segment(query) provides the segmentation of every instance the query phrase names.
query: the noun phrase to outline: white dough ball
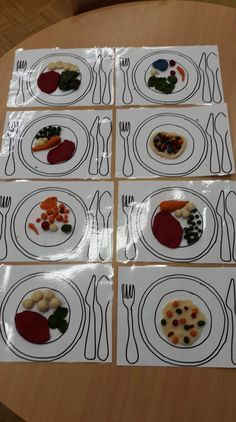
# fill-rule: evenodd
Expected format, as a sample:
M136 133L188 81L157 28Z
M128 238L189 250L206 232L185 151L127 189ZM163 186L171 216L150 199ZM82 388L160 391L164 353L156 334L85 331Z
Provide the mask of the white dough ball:
M49 307L53 309L56 309L61 306L61 300L57 297L55 295L55 297L51 299L49 303Z
M47 67L48 67L49 70L55 70L56 68L56 64L54 62L50 62Z
M183 210L179 209L175 211L175 215L178 219L179 218L182 216L182 211Z
M188 218L190 214L190 213L185 207L182 212L182 216L185 218Z
M42 298L43 300L43 292L39 290L37 290L33 292L31 296L31 299L34 301L32 302L37 302L41 300Z
M190 202L188 202L188 204L184 207L189 211L191 211L196 208L194 203Z
M151 69L150 72L151 76L156 76L158 72L157 71L156 69Z
M44 298L40 300L37 304L37 309L41 312L46 312L49 308L48 301Z
M49 301L55 296L55 294L52 290L48 289L49 290L45 290L44 293L44 298Z
M34 301L30 298L27 298L23 300L22 303L23 307L26 309L32 309L34 305Z
M63 69L66 71L70 69L71 64L66 62L63 62L62 65Z

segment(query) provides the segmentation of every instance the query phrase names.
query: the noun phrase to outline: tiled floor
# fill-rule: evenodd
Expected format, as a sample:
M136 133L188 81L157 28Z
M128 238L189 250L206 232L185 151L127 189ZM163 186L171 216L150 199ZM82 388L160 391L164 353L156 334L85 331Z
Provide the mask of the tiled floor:
M70 0L40 0L40 2L37 0L0 0L0 56L5 53L25 39L37 32L61 20L68 18L73 14ZM236 7L236 0L209 0L209 2L227 5L232 7ZM185 2L189 0L181 0Z

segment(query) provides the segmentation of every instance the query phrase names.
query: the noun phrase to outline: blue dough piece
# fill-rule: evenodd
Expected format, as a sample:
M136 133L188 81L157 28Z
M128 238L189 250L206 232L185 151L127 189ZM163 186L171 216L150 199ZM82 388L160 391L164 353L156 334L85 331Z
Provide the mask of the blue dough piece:
M160 71L166 71L168 67L168 61L164 59L158 59L157 61L153 62L152 66Z

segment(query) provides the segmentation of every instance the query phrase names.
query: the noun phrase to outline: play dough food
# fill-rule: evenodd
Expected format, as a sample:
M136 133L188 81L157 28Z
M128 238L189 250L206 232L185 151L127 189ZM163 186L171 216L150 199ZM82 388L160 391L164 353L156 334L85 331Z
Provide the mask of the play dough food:
M35 290L31 295L31 297L26 297L22 302L22 306L26 309L31 309L36 305L39 312L44 312L48 311L49 308L57 309L61 305L61 301L51 289L48 289L44 290Z
M177 345L191 346L200 336L204 327L206 323L206 319L200 308L193 304L192 300L181 300L177 299L172 302L167 304L164 308L162 318L160 322L163 332L166 337L170 343Z
M37 308L40 312L44 312L48 311L49 307L48 301L45 298L41 299L40 302L39 300L37 304Z
M43 300L43 292L41 290L37 290L33 292L31 296L31 300L32 298L33 302L37 302L36 303L40 301L42 298Z
M47 198L40 204L40 208L43 212L35 219L34 224L31 220L28 224L28 228L33 231L35 235L39 235L43 232L51 233L55 235L60 226L62 233L69 234L72 230L72 226L69 221L70 217L70 209L62 203L58 202L58 198L53 196Z
M179 135L175 133L163 132L156 132L150 139L150 145L155 154L156 154L161 157L163 157L169 159L175 159L181 155L184 151L186 147L186 139L182 136Z
M61 306L61 300L57 297L53 297L49 302L49 307L53 309L56 309Z
M61 91L77 90L81 83L80 75L79 69L77 65L65 62L57 61L59 62L50 62L47 66L49 70L41 73L38 78L37 81L38 88L43 92L48 93L46 94L51 94L57 90L58 87Z
M71 159L75 152L76 147L74 142L67 139L63 140L61 134L62 129L60 126L56 126L50 125L51 126L44 127L40 130L36 134L32 144L32 152L35 156L39 156L44 150L47 154L46 158L48 163L52 165L61 163L67 161Z
M54 148L50 150L47 155L47 160L49 164L56 164L68 161L74 154L75 150L75 146L74 142L67 140L65 140L62 142Z
M53 290L49 289L36 290L30 295L22 300L21 304L26 310L15 315L15 325L18 332L22 338L32 343L39 344L47 343L50 338L50 329L58 329L60 333L64 334L68 327L69 322L67 320L68 310L66 307L62 307L62 301ZM34 310L30 311L28 310L34 308ZM43 312L46 316L46 317L42 315Z
M163 212L161 211L155 215L153 223L152 230L154 235L161 244L170 248L178 248L182 240L183 234L183 230L179 222L168 212Z
M46 343L50 338L48 323L47 319L39 313L30 311L24 311L15 315L15 322L16 328L20 336L31 343L40 344Z
M148 88L154 89L161 92L165 94L170 94L173 92L178 81L184 82L186 78L186 73L183 67L179 64L177 64L175 60L157 59L152 64L150 71L150 76L147 81Z
M60 74L57 72L53 71L49 71L40 74L37 81L38 87L41 91L46 93L49 94L53 93L58 88L60 79Z
M200 240L203 232L203 224L202 217L195 204L189 201L168 200L160 202L160 211L155 214L152 223L152 232L156 239L163 245L169 248L178 248L184 240L188 247Z

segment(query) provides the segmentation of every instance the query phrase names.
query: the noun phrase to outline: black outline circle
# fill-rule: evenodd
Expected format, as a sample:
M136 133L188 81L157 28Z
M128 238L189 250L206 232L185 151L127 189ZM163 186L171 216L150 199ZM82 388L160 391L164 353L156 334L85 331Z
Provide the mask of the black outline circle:
M135 90L138 94L139 95L147 101L152 102L150 103L165 104L179 104L185 102L190 98L194 96L195 92L198 90L200 83L201 79L201 75L198 67L196 63L189 57L184 54L177 51L169 50L164 50L160 49L162 50L157 50L146 55L139 60L134 66L132 72L132 82ZM184 99L176 101L177 100L168 100L168 96L166 94L165 100L157 100L153 99L142 93L141 92L136 80L136 74L138 67L143 61L152 56L156 56L162 54L171 54L177 56L183 57L186 61L190 62L193 67L195 68L197 77L197 81L191 93L187 95ZM147 87L145 79L144 81L145 87Z
M68 320L68 325L69 325L71 317L71 309L69 303L64 295L58 290L54 288L49 289L52 290L58 294L58 295L62 296L68 308L68 313L69 317L67 318ZM17 305L15 316L17 313L17 312L21 306L22 303L24 299L27 295L32 294L30 293L36 290L34 289L32 289L27 292L21 299L18 306ZM64 333L60 333L59 337L53 340L47 342L46 344L48 344L52 343L56 341L64 335ZM37 290L46 289L48 289L48 286L41 286L37 288ZM51 311L54 311L52 308ZM23 309L26 310L28 309Z
M24 225L26 236L28 239L30 241L36 245L36 246L40 246L44 248L49 248L59 246L68 241L73 235L75 231L76 225L76 216L74 212L68 204L64 201L63 200L63 204L67 206L66 207L70 209L71 213L72 214L73 214L74 219L74 223L72 231L69 233L68 234L64 241L61 242L54 245L43 245L34 241L33 238L32 240L28 234L27 225L31 212L37 207L40 206L40 202L36 204L31 208L26 217L25 221L25 225ZM68 224L70 224L69 222Z
M84 98L88 93L92 87L94 78L92 69L90 65L86 60L81 57L74 54L66 53L53 53L55 54L50 54L42 57L40 58L32 65L27 74L27 82L26 80L27 89L32 98L39 103L40 103L46 106L67 106L72 105L78 102ZM90 80L87 88L81 96L80 96L75 100L67 102L59 103L51 102L44 100L40 99L38 96L33 93L33 90L31 86L31 76L34 70L41 61L46 60L50 58L55 56L59 57L63 56L67 56L72 57L82 62L88 69L88 71L90 75ZM61 94L62 97L66 95L67 94ZM53 96L57 98L60 96ZM79 88L78 91L79 93ZM70 93L71 95L71 90Z
M158 211L160 206L159 204L154 211L151 218L151 224L153 227L153 221L157 212L160 212ZM194 244L186 244L181 246L177 247L181 249L188 247L190 247ZM203 226L203 219L201 214L196 207L198 213L200 214L199 217L200 220L201 218L201 229ZM199 241L201 237L202 237L203 231L199 237ZM185 225L184 227L186 227Z
M48 362L62 358L64 356L71 351L78 342L82 336L84 330L85 324L85 319L86 311L83 296L78 286L71 280L67 278L61 277L58 273L50 272L38 272L40 273L35 273L25 276L19 280L9 289L7 293L2 300L0 308L0 312L2 323L0 326L0 333L3 340L7 346L14 354L22 359L29 361L42 362ZM7 335L5 331L4 320L4 310L9 298L18 286L31 278L40 276L44 276L46 274L52 276L55 274L55 282L59 279L64 282L68 283L75 292L79 298L81 306L82 314L80 326L75 337L69 347L68 347L62 352L52 357L38 358L25 354L26 357L22 357L24 354L17 349L16 348L17 352L13 350L9 345L9 341Z
M185 70L186 78L186 82L184 86L180 89L177 91L172 91L169 95L178 94L176 93L180 92L185 89L189 81L189 73L186 68L185 66L184 66L180 63L176 61L176 65L175 66L179 65L180 66ZM164 92L153 89L153 87L149 87L147 84L147 82L150 77L150 75L147 79L147 74L149 70L150 69L151 69L153 65L152 64L146 69L145 73L145 77L144 80L149 89L154 92L158 91L158 94L163 96L166 95ZM170 69L170 71L175 69L174 68L174 67ZM176 69L176 73L178 72ZM162 73L161 71L160 76ZM166 69L165 73L167 71ZM164 72L163 73L164 75Z
M197 366L202 365L212 360L220 351L223 347L227 340L229 323L229 320L225 305L221 297L215 288L206 282L197 277L191 275L183 274L174 274L170 275L164 276L159 279L155 280L143 293L138 306L138 324L141 337L150 352L163 362L176 366ZM148 340L146 335L143 321L142 314L146 299L151 292L156 286L158 284L164 283L165 281L174 278L182 278L198 283L203 286L210 291L211 295L212 293L218 301L222 310L224 325L222 334L220 338L219 343L214 351L208 356L200 361L189 362L183 361L181 362L178 360L168 358L158 351ZM188 349L193 350L193 347ZM197 347L198 343L194 346ZM168 343L169 347L171 345ZM191 292L188 293L192 294Z
M60 113L52 114L41 116L34 120L29 123L20 134L18 144L17 142L18 155L20 160L24 167L28 169L31 172L40 176L52 177L56 177L63 176L70 174L79 168L84 162L87 158L89 153L90 147L90 136L87 128L84 123L75 117L76 116ZM40 170L36 169L29 164L25 158L22 149L22 143L24 142L24 138L28 130L35 124L42 120L42 121L49 118L52 119L63 118L71 120L80 126L84 131L87 142L86 146L85 151L80 160L75 164L73 168L67 171L63 172L48 173ZM76 139L78 143L78 139L76 135ZM76 154L75 150L74 156Z
M157 305L154 316L154 323L156 331L159 337L168 344L168 346L174 347L179 349L181 350L185 349L187 350L195 348L199 346L205 342L211 333L212 329L212 313L209 307L203 298L202 298L197 294L183 289L179 289L177 290L171 291L165 294L160 300ZM193 344L189 346L181 345L170 343L167 339L162 336L157 326L157 310L160 305L161 302L164 298L173 293L177 293L177 297L181 297L181 293L187 293L191 295L196 297L202 301L208 310L210 317L210 323L208 319L207 324L208 326L209 324L208 335L199 343L193 343Z
M42 188L35 191L31 192L24 197L17 205L15 209L12 214L10 226L10 232L12 240L15 246L19 252L28 258L39 261L59 261L64 259L70 255L73 251L77 249L83 238L87 237L87 231L88 233L90 219L87 208L83 200L78 195L67 189L56 187L48 187L46 188ZM19 244L16 234L15 229L15 219L16 221L18 211L27 200L41 192L48 192L46 191L54 192L58 192L56 191L62 192L71 196L78 202L79 202L85 214L86 223L85 224L85 229L77 243L75 247L64 254L62 257L55 259L49 256L45 257L34 255L27 251L23 246ZM45 246L38 245L43 249ZM76 218L75 220L75 226L76 224Z
M76 133L70 128L64 125L60 125L61 129L66 129L71 132L74 136L76 140L71 142L75 143L75 150L73 154L69 160L66 161L68 161L74 156L77 150L78 144L78 139ZM49 165L51 164L46 161L42 161L42 160L38 158L36 150L34 153L32 150L34 143L36 139L35 136L32 140L31 145L31 153L35 160L36 160L43 164ZM55 166L55 167L64 163L65 162L59 162L52 165ZM56 126L58 125L53 125L52 123L52 126ZM47 152L50 150L46 150ZM47 117L49 117L48 115Z
M154 191L145 198L140 205L138 209L135 222L136 222L136 227L139 238L142 244L150 253L158 258L162 259L163 261L174 262L192 262L197 260L201 258L206 255L216 242L218 234L218 220L214 209L212 205L204 196L197 192L191 189L183 187L174 186L172 187L168 187L159 189ZM197 196L202 201L207 204L211 212L213 219L214 224L214 228L212 236L207 247L198 255L194 257L190 258L170 258L167 256L163 255L157 251L153 252L153 248L148 244L143 235L142 231L140 227L140 220L143 209L142 205L150 198L151 198L157 194L168 191L172 191L176 190L183 191L189 193L194 196Z

